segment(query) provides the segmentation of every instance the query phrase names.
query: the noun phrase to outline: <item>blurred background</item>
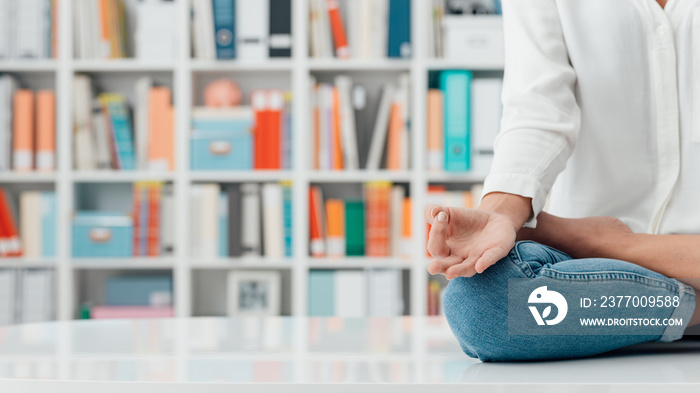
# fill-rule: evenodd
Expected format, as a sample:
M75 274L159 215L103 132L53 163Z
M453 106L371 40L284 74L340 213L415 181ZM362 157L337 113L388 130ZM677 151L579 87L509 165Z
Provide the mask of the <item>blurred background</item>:
M0 325L52 320L184 316L363 316L440 315L440 295L447 282L426 273L424 206L434 203L474 208L481 196L481 184L488 173L501 114L500 94L503 71L503 40L499 1L417 0L0 0Z

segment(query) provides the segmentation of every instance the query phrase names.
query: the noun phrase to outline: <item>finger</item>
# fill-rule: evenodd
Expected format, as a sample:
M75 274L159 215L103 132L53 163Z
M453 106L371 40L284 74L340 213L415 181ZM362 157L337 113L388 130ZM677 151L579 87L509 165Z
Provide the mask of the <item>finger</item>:
M473 277L476 273L475 267L475 262L482 256L483 252L472 252L464 259L462 263L454 265L446 270L445 273L446 278L451 279L462 276L463 277Z
M493 265L505 256L508 252L504 252L501 248L493 248L488 250L477 260L475 264L475 268L476 272L480 274L484 272L488 268Z
M427 247L428 252L436 259L444 259L450 256L450 249L447 243L447 232L449 217L447 209L441 208L443 210L437 211L435 217L433 220L429 235Z
M474 260L466 260L461 263L453 266L445 271L445 277L449 280L459 277L472 277L477 274L474 265Z
M433 224L434 219L437 214L441 211L446 210L443 206L437 205L428 205L424 210L424 218L427 224Z
M447 269L457 264L460 264L463 260L463 258L458 256L451 256L447 258L442 260L435 260L430 263L427 270L431 274L444 274Z

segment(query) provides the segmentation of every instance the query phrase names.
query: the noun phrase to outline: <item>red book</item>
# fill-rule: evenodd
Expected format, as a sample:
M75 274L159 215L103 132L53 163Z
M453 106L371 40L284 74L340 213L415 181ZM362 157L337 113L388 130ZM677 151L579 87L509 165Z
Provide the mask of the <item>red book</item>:
M16 221L9 203L9 199L5 190L0 188L0 217L2 217L2 221L5 249L3 256L10 257L17 257L22 255L22 249L18 231Z
M160 216L161 200L162 184L158 183L153 183L148 190L149 196L148 239L147 240L148 256L153 257L160 255Z
M326 4L329 18L330 25L334 43L337 58L346 59L350 57L350 52L345 29L338 1L336 0L326 0Z
M5 210L3 206L4 202L4 189L0 188L0 257L5 257L9 256L10 249L9 244L9 230L7 224L7 219L5 216Z
M321 207L321 196L320 189L315 186L309 188L309 205L310 245L311 256L320 257L324 256L325 252Z

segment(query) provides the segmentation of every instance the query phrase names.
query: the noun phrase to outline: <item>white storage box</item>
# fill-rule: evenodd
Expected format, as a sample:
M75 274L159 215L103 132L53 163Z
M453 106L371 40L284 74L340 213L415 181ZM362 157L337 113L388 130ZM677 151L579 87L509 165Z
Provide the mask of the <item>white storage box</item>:
M470 64L499 68L503 66L504 60L504 45L503 20L501 15L445 15L442 22L444 37L444 58L451 60L464 61Z

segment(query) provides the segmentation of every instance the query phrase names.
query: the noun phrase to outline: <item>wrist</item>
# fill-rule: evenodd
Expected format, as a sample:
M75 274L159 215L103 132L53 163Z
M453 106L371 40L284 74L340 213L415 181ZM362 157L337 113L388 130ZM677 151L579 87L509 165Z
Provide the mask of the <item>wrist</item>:
M483 197L479 206L478 210L497 214L505 216L512 222L514 230L518 231L523 225L532 215L532 199L518 195L499 192L492 192Z

